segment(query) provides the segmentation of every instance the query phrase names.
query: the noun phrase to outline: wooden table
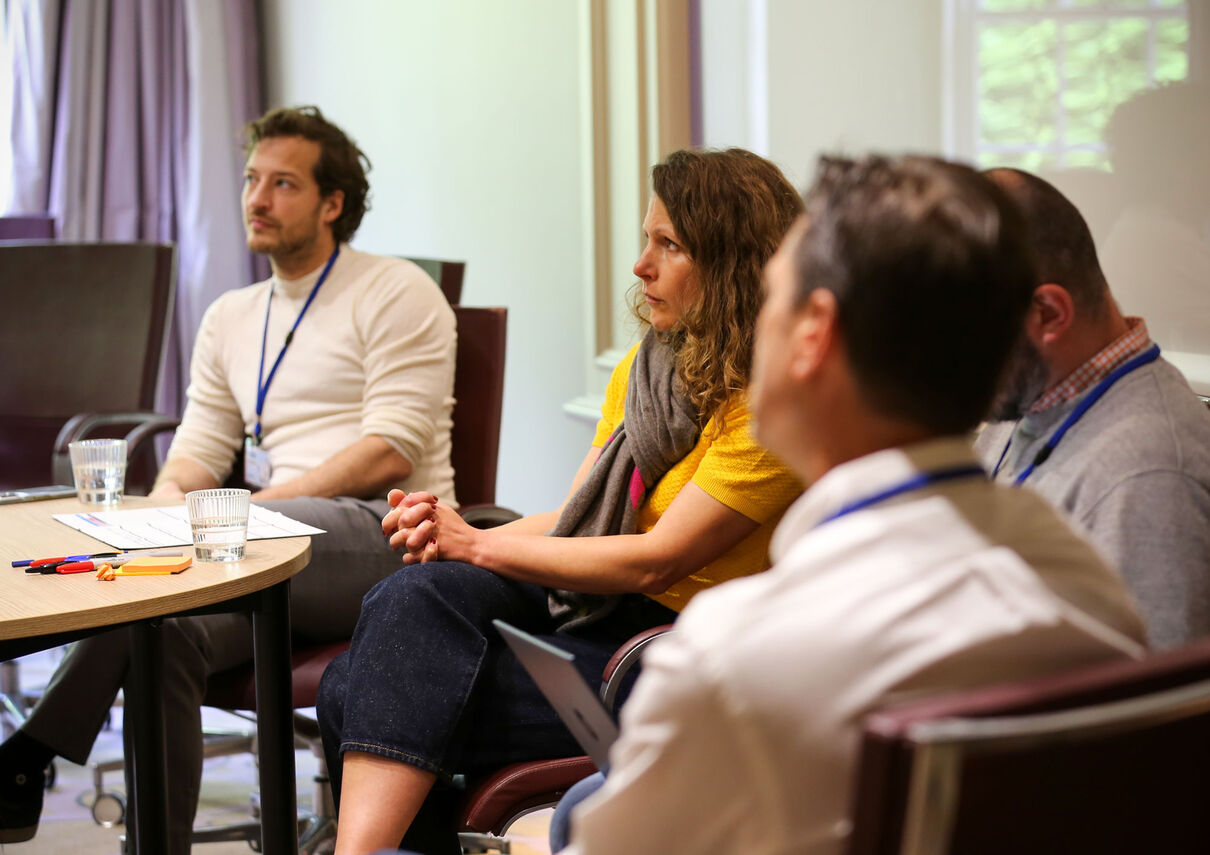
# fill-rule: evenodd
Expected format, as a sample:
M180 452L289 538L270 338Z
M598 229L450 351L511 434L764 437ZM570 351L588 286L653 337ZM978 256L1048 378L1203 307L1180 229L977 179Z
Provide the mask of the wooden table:
M125 625L132 634L131 686L125 701L134 724L132 768L136 791L130 794L137 826L131 830L136 855L160 855L167 850L163 713L160 692L137 687L158 687L162 666L158 630L161 617L224 611L250 611L253 621L263 853L297 853L295 777L291 715L289 580L310 560L310 537L249 541L244 561L229 563L196 562L183 573L168 576L124 577L102 584L92 574L54 575L27 574L10 566L15 559L114 551L108 546L53 519L52 514L97 510L71 499L0 505L0 661ZM173 504L142 498L128 498L119 508Z

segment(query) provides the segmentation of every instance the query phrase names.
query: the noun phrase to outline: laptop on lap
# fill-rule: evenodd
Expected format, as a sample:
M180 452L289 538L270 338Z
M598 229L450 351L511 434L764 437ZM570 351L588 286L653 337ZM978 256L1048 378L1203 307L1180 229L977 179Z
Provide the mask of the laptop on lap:
M605 770L608 764L608 750L618 736L618 730L610 714L593 689L575 667L573 655L503 621L494 619L494 624L527 671L598 769Z

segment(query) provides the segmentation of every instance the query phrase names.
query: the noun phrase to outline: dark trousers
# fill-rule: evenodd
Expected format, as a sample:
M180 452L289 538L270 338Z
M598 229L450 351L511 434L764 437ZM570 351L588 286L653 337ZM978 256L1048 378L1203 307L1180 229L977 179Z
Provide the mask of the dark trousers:
M642 630L674 620L675 612L642 595L630 595L604 620L571 633L557 632L548 611L545 590L460 562L435 562L402 569L373 588L366 596L350 650L330 664L321 682L317 706L326 755L338 803L342 754L349 750L376 754L436 773L438 781L403 841L404 847L427 853L458 853L455 824L459 796L452 782L456 773L472 778L511 763L584 753L490 623L499 618L575 654L577 667L592 686L600 685L602 670L617 647Z

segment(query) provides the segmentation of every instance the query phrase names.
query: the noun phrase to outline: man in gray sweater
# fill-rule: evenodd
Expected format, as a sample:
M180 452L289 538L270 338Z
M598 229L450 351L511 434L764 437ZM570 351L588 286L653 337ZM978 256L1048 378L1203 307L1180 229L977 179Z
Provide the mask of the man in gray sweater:
M1031 174L1011 169L996 169L985 173L1019 203L1033 229L1032 240L1040 280L1026 319L1025 334L1012 361L989 422L979 437L975 448L996 479L1030 487L1068 513L1076 525L1116 563L1138 602L1154 647L1175 647L1210 633L1210 414L1177 369L1160 357L1142 319L1122 316L1108 289L1088 227L1075 207L1054 187Z

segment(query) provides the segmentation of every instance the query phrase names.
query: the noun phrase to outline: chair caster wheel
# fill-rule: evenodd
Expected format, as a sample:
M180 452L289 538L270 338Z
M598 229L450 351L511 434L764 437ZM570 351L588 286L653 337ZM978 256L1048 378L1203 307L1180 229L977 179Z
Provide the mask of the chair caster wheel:
M110 792L105 792L97 795L91 810L94 821L100 826L109 828L121 825L124 821L126 810L126 803L120 795Z
M47 766L44 771L45 778L44 787L48 791L52 789L57 779L57 768L55 762L51 761Z

